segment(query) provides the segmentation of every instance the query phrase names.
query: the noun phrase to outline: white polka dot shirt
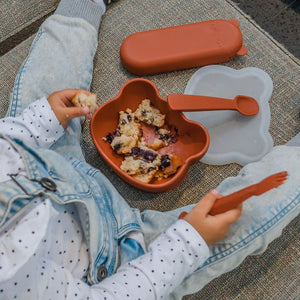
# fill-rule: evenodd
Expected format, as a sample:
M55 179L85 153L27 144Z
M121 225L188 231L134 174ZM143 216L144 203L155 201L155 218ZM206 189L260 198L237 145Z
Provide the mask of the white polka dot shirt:
M9 136L21 139L31 145L39 146L44 148L48 148L64 133L64 129L59 123L46 98L44 97L27 107L20 116L14 118L10 117L4 118L0 120L0 132ZM24 168L22 159L9 143L0 139L1 166L0 171L0 181L4 181L10 179L7 175L9 173L22 173Z
M149 245L146 254L127 264L120 266L115 274L90 287L84 280L89 266L89 250L83 234L75 207L71 205L60 206L47 200L39 204L9 228L0 234L0 299L127 299L163 299L177 287L185 278L202 265L208 257L208 248L205 242L195 229L188 223L183 220L179 220ZM63 129L57 120L46 99L42 98L31 105L18 118L6 118L0 120L0 131L5 134L21 138L29 143L43 147L50 147L63 133ZM0 162L2 167L0 171L0 182L8 181L7 173L26 173L21 156L5 140L0 140Z

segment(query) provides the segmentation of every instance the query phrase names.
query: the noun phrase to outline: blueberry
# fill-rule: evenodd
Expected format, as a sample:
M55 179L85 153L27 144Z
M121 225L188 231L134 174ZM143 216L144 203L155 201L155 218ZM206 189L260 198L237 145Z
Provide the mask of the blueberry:
M177 140L176 136L173 134L170 136L170 141L173 143L175 143Z
M141 149L138 147L133 147L131 150L130 154L134 157L138 157L141 156L142 149Z
M113 138L114 140L114 135L112 133L108 133L105 137L106 141L109 141L107 142L112 143Z
M117 129L112 133L108 133L105 137L106 141L109 141L107 142L112 143L113 139L117 136L121 136L121 134L119 130L119 128L115 128Z
M143 157L145 160L145 161L149 162L153 162L157 156L157 154L152 151L148 150L147 149L144 153Z
M117 151L121 148L122 145L119 143L115 145L114 146L114 150Z
M121 134L119 130L119 128L116 128L115 132L113 133L115 137L117 136L121 136Z
M161 165L159 167L160 170L162 170L169 166L170 166L171 162L170 161L170 157L167 155L163 155L161 158Z

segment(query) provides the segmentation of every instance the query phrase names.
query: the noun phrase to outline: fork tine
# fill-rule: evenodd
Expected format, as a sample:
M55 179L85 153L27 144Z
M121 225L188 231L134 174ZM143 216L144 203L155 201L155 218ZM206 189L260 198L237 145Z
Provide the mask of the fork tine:
M288 174L286 171L284 171L271 175L260 182L249 186L233 193L226 196L222 197L216 201L212 208L210 212L211 215L215 215L226 211L235 207L250 197L255 195L257 196L268 191L269 190L277 187L284 183L287 178Z
M288 176L288 172L287 171L284 171L280 172L274 175L277 175L279 177L287 177Z
M286 179L288 174L286 173L288 172L283 171L285 172L280 172L272 175L264 179L264 180L269 181L284 180Z
M284 183L284 180L280 180L282 181L278 181L274 182L273 186L276 187L277 187Z
M281 182L286 180L288 178L286 177L281 177L283 178L278 178L273 181L276 181Z
M281 185L286 179L288 174L286 171L281 171L283 172L276 173L266 178L257 184L257 189L255 194L258 195L259 195L269 190L277 187Z
M278 178L286 178L288 174L286 171L282 171L282 172L277 173L270 176L264 179L266 179L266 180L270 179L270 180Z
M280 172L274 175L277 175L277 177L287 177L288 174L285 170L284 172Z
M285 177L279 177L273 180L276 182L284 182L287 178L287 176L283 176Z

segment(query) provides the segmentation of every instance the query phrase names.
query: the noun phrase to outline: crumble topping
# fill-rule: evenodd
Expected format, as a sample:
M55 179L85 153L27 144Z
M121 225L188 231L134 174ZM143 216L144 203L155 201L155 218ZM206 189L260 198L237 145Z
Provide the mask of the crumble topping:
M113 133L108 133L103 139L109 143L114 151L119 154L125 156L120 168L125 172L134 178L149 184L152 180L166 178L174 174L182 164L181 158L170 153L161 155L156 151L176 141L177 127L173 135L170 130L162 127L165 125L165 115L161 113L158 109L154 107L149 99L144 99L134 113L130 108L119 112L119 119L118 126ZM152 144L147 144L143 136L143 131L141 127L141 122L152 126L157 137L155 137Z

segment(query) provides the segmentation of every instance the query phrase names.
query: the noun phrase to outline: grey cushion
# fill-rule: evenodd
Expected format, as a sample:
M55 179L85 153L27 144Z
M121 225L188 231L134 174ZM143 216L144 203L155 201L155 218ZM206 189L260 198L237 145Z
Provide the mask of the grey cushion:
M119 52L120 45L126 36L137 31L220 18L227 19L235 18L239 21L245 44L249 50L247 55L222 64L237 69L248 67L259 67L270 75L273 81L274 89L270 102L271 112L270 132L273 137L275 145L283 144L299 131L299 116L300 74L299 61L265 32L252 20L230 1L220 0L191 1L171 0L155 0L147 1L133 0L131 1L120 1L109 8L103 19L100 31L99 46L95 59L94 79L92 85L92 91L98 94L99 105L117 95L120 87L129 79L136 77L126 71L120 63ZM263 255L248 258L235 270L211 282L199 293L186 297L186 299L296 299L298 294L299 240L294 238L299 232L299 216L285 230L283 235L272 243ZM200 162L192 166L186 180L176 189L167 193L153 194L142 192L126 184L113 173L96 151L89 133L89 122L83 125L83 147L86 153L86 159L94 166L100 169L115 185L119 191L130 204L141 209L155 209L164 211L195 202L208 191L216 186L226 177L236 175L242 166L235 164L220 166L210 166ZM0 115L4 116L8 103L9 94L13 86L14 78L21 63L26 56L32 41L31 37L1 58L0 66ZM155 83L162 96L174 93L183 93L186 83L197 68L149 76L145 76ZM47 1L34 1L40 5ZM18 10L24 10L19 5ZM26 24L21 22L20 27Z
M30 27L34 23L55 10L59 0L49 0L45 1L31 0L13 1L9 0L1 0L0 18L1 22L0 33L0 43L11 37L26 28Z

